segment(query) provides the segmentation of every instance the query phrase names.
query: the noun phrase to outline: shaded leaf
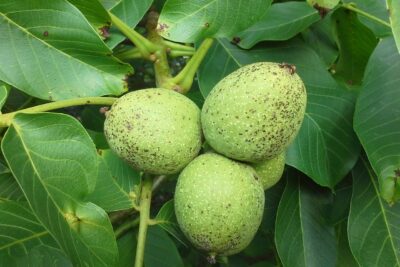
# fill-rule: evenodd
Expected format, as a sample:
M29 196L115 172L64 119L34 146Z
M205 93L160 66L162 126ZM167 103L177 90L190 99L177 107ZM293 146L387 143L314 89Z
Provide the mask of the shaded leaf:
M160 35L167 39L179 42L196 42L207 37L231 37L235 34L249 27L262 18L268 9L272 1L270 0L250 0L246 1L240 0L197 0L193 1L179 0L167 0L161 12L158 24L158 28Z
M28 0L14 1L0 0L0 30L2 34L0 38L0 79L30 95L43 99L56 100L87 96L118 95L126 90L123 78L131 71L131 67L120 62L111 56L111 52L85 18L75 7L65 0L42 0L32 1Z
M347 219L349 212L351 196L352 196L352 182L351 175L349 175L339 183L334 189L332 196L332 201L329 205L326 210L326 214L327 222L332 225L336 225L341 222Z
M2 108L6 101L8 97L9 89L10 91L10 86L6 84L1 81L0 82L0 109Z
M8 255L14 259L28 255L33 248L39 245L44 244L50 245L57 248L58 247L54 240L49 233L37 220L37 219L27 205L13 201L5 200L0 200L0 255Z
M133 200L129 197L128 192L124 191L122 187L118 184L115 178L113 178L108 167L103 159L100 156L98 159L98 175L95 190L87 197L87 201L92 202L108 212L113 211L123 210L133 208Z
M392 30L399 53L400 53L400 1L392 0L387 0L387 5L389 10L391 26L392 26Z
M363 76L366 65L370 56L378 42L375 36L371 30L358 21L357 14L348 10L342 8L335 11L332 17L335 27L334 27L336 39L340 54L337 62L335 68L336 75L346 80L347 83L351 84L360 84Z
M58 249L44 245L39 246L35 247L29 252L29 254L22 258L18 258L16 266L33 267L73 267L73 266L69 259ZM7 265L9 267L13 266Z
M157 225L164 229L166 231L178 240L178 241L187 246L187 241L180 229L175 215L174 204L174 202L172 198L171 200L167 201L161 208L155 218Z
M96 205L84 201L87 194L93 190L96 182L97 174L97 155L94 145L80 123L71 117L63 114L48 113L28 114L19 113L15 116L2 141L2 151L11 170L33 211L36 216L44 226L58 242L75 266L115 266L117 259L117 249L113 229L106 213Z
M353 194L348 222L348 234L350 247L352 252L360 266L366 267L371 266L400 266L400 230L398 226L400 217L400 205L396 204L391 207L380 198L377 178L366 161L362 158L358 163L353 171Z
M342 0L342 2L347 3L351 3L355 4L357 8L378 18L389 23L389 18L387 9L386 4L384 0ZM391 35L391 28L381 24L364 16L360 16L359 18L362 23L372 30L377 37L382 37Z
M325 63L329 67L335 62L337 58L339 53L336 44L333 33L333 23L331 17L333 12L330 12L321 20L315 23L310 27L302 32L303 39L320 57Z
M112 177L123 190L127 193L136 192L136 188L140 182L140 173L132 168L131 166L119 157L111 150L107 149L101 151L101 156L106 164Z
M317 11L305 2L286 2L282 3L279 3L272 5L262 19L246 30L237 35L240 39L239 46L246 49L250 48L260 41L273 40L286 40L294 36L309 27L313 23L319 20L320 17Z
M340 181L353 167L357 159L359 151L359 143L353 131L352 121L354 106L354 95L340 87L325 68L323 63L313 50L298 39L287 42L279 42L260 45L248 51L243 50L223 39L217 39L204 60L198 72L200 89L204 96L208 95L214 85L224 77L236 69L247 64L260 61L287 62L296 65L298 73L304 82L307 90L308 103L304 120L297 137L288 149L286 163L302 171L320 185L332 187Z
M135 259L137 241L137 237L135 232L133 231L129 231L117 240L117 242L119 253L119 261L117 266L120 267L132 267L132 263L134 263Z
M329 194L321 192L321 189L305 184L301 181L304 177L292 172L287 179L287 184L280 202L277 215L275 233L275 240L279 256L284 266L305 266L309 267L318 266L335 266L336 258L336 240L333 226L329 226L325 221L323 208L329 201Z
M378 176L383 196L387 201L396 201L395 185L389 185L398 176L397 172L400 168L400 88L400 55L398 52L393 38L386 38L381 41L371 57L365 72L363 85L357 101L354 119L354 128L365 150L375 172ZM389 187L383 191L384 185Z
M23 194L17 182L8 168L1 163L0 164L0 199L3 198L3 199L12 200L17 200L15 201L23 200L24 198Z
M307 4L308 3L312 6L317 5L324 8L331 9L335 7L339 2L341 0L307 0Z
M347 234L347 224L345 221L341 223L336 227L336 231L338 239L337 243L338 243L337 263L336 267L357 267L359 266L352 253L349 246L349 242Z
M277 184L265 191L265 201L263 218L259 229L265 233L273 233L275 228L276 216L280 200L286 184L286 179L283 177L287 177L287 173L285 173Z
M100 28L111 25L110 24L110 20L111 20L109 15L102 5L98 0L87 0L83 1L79 0L67 0L79 9L87 19L99 33L101 33Z
M148 229L146 243L145 247L144 262L145 267L157 267L161 266L166 267L184 267L183 262L176 247L174 243L163 229L158 226L153 226Z
M133 28L138 24L152 4L153 0L139 0L141 1L133 0L118 0L112 1L115 3L107 3L111 1L102 0L103 4L104 5L109 8L112 13L119 18L129 26ZM107 38L106 42L109 47L113 48L127 37L122 34L115 28L111 27L109 32L110 36Z

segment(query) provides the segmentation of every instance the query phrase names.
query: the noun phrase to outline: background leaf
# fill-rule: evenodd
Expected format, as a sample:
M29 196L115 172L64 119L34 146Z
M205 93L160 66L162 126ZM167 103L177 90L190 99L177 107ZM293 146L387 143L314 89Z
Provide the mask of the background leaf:
M354 3L358 9L360 9L389 23L389 18L386 5L385 0L342 0L343 3ZM391 31L390 27L388 27L370 19L363 16L358 17L362 23L372 30L377 37L383 37L391 35Z
M14 200L18 201L20 200L24 200L24 197L22 192L20 189L18 184L9 169L1 163L0 164L0 199Z
M67 0L71 3L78 8L98 32L101 33L101 28L105 27L110 25L110 16L98 0L87 0L83 1L77 0Z
M380 198L377 179L364 159L360 160L353 171L353 194L348 222L348 234L350 246L352 252L360 266L366 267L371 266L400 266L400 234L399 223L400 205L396 204L391 207Z
M378 41L372 31L361 23L359 21L356 13L350 11L342 8L340 8L333 13L332 18L334 22L335 35L340 54L338 60L334 69L337 76L345 80L349 85L360 84L362 79L367 62Z
M133 202L134 200L130 198L129 194L121 187L113 176L112 176L110 171L104 160L99 156L98 159L98 175L95 189L87 196L87 201L92 202L108 212L113 211L123 210L133 208Z
M33 248L29 253L29 254L24 257L17 259L17 266L32 267L73 267L73 266L69 259L58 249L44 245L40 245ZM11 267L10 264L6 266Z
M113 5L107 5L107 0L102 0L103 4L110 7L110 12L111 12L123 21L128 25L133 28L138 24L152 4L153 0L139 0L141 1L133 0L118 0L114 1ZM110 35L106 42L109 47L113 48L127 37L121 34L118 30L113 27L111 27L110 31Z
M347 234L347 222L343 221L336 227L336 231L338 239L337 244L338 242L338 244L337 267L358 267L359 265L355 259L351 251L349 246L349 242Z
M1 81L0 82L0 109L2 108L5 103L7 99L10 88L8 85Z
M387 5L389 10L391 26L392 26L392 30L399 53L400 53L400 2L395 0L387 0Z
M320 185L332 187L336 184L349 172L356 162L359 151L359 144L352 127L352 121L354 106L354 95L340 87L325 68L323 63L312 49L298 39L287 42L279 42L264 44L247 51L243 50L223 39L217 39L204 60L198 72L200 89L205 97L217 82L237 68L250 63L262 61L287 62L296 65L298 73L304 82L307 90L308 100L305 117L299 133L297 137L288 149L286 163L302 171Z
M240 39L239 46L246 49L250 48L260 41L271 40L286 40L294 36L309 27L313 23L320 19L319 12L304 2L285 2L283 3L279 3L272 5L262 19L246 30L237 35Z
M242 31L260 20L266 12L272 1L273 0L250 0L246 1L240 0L232 0L228 1L222 0L197 0L193 1L179 0L167 0L161 12L158 24L158 28L160 35L167 39L179 42L196 42L207 37L231 37L237 32Z
M187 246L187 241L180 229L175 215L174 204L173 199L168 201L161 207L161 208L155 218L156 222L157 220L157 225L166 231L174 237L183 244Z
M363 87L358 97L354 119L354 128L365 150L375 172L378 175L381 186L399 176L396 172L400 167L400 93L399 89L400 85L400 55L397 51L393 38L386 38L381 41L372 55L365 71ZM394 192L383 195L387 201L394 201ZM394 184L391 189L394 190Z
M132 192L136 192L136 188L140 182L140 172L135 170L127 163L119 157L111 150L107 149L101 151L101 156L108 168L113 178L122 189L128 194Z
M135 259L136 248L137 242L137 235L135 231L129 231L117 240L118 247L119 253L119 261L117 266L120 267L132 267L132 263L134 263Z
M302 32L302 36L304 40L319 56L325 63L327 67L330 67L336 60L338 56L338 49L334 38L333 31L333 25L331 17L332 12L330 12L321 20L315 23L309 28Z
M14 1L0 0L0 46L0 79L30 95L43 99L56 100L87 96L118 95L125 91L125 83L123 79L131 71L131 67L120 62L111 56L111 52L78 9L65 0L42 0L32 1L28 0Z
M103 210L91 203L83 202L88 193L94 189L97 176L97 155L94 145L85 131L78 121L67 115L50 113L26 114L21 114L16 115L2 141L2 150L6 160L14 176L17 180L23 192L35 215L58 242L75 266L115 266L117 259L117 249L113 230L107 215Z
M278 208L276 221L275 240L276 245L279 256L284 266L305 266L309 267L318 266L335 266L336 258L336 240L333 226L329 226L325 220L324 215L324 207L329 201L329 194L325 193L319 188L302 182L303 178L298 174L291 172L287 180L287 184Z
M341 0L307 0L308 3L312 6L317 5L324 8L331 9L335 7L339 2Z
M148 230L145 249L144 260L144 265L147 267L157 267L161 266L166 267L184 267L183 262L176 247L174 243L163 229L158 226L151 226Z

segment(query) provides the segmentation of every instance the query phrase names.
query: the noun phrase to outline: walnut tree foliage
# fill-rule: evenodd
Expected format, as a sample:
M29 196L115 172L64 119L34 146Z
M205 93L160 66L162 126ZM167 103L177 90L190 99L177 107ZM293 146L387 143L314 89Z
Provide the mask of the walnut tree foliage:
M146 175L132 168L110 149L103 132L105 114L116 98L127 92L145 88L162 87L183 93L201 108L212 88L223 78L244 65L265 61L293 65L307 88L307 107L299 133L286 152L286 165L282 179L265 193L265 205L262 222L254 239L244 251L230 257L217 257L215 266L250 267L271 266L362 266L400 266L400 2L396 0L305 0L301 1L271 0L49 0L0 0L0 127L1 145L0 168L0 266L131 266L162 267L207 266L209 260L206 254L196 249L179 229L175 216L173 199L177 175L159 175L148 185ZM151 199L147 206L141 204L148 195ZM204 144L202 151L211 149Z

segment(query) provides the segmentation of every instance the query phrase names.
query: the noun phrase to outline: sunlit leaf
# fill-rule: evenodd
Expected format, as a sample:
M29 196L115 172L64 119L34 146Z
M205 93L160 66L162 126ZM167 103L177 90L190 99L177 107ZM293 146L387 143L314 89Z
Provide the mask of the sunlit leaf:
M35 1L25 0L16 1L0 0L0 61L0 79L30 95L43 99L56 100L78 97L89 96L118 95L125 91L125 77L131 71L131 67L120 62L111 56L111 52L94 29L76 7L65 0L39 0Z

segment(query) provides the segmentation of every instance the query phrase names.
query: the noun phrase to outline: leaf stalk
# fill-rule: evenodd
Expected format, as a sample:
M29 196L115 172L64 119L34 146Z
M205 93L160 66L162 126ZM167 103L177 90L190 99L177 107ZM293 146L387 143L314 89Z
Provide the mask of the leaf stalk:
M113 97L83 97L81 98L77 98L53 102L35 106L33 107L23 109L13 112L7 113L0 115L0 127L6 127L10 126L12 120L16 114L21 113L30 113L43 112L72 106L87 105L105 105L110 106L118 99Z

